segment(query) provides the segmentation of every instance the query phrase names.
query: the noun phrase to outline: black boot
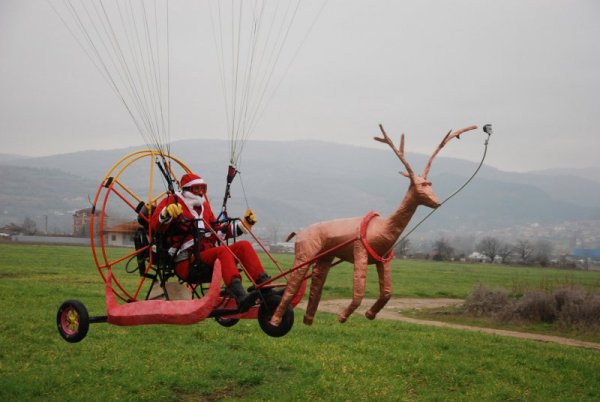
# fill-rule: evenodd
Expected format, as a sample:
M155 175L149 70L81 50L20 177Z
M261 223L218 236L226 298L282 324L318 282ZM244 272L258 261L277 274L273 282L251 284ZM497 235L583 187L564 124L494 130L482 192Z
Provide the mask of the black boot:
M231 282L227 287L228 292L235 298L238 306L238 309L242 312L248 311L252 307L253 303L252 298L247 295L245 291L239 278L234 278Z
M266 272L264 272L260 274L256 281L256 283L257 285L267 281L271 278Z
M267 287L262 289L263 296L277 295L281 296L283 293L284 289L283 287L275 288L271 287ZM259 276L256 281L257 286L258 285L271 279L271 278L266 272L262 272Z

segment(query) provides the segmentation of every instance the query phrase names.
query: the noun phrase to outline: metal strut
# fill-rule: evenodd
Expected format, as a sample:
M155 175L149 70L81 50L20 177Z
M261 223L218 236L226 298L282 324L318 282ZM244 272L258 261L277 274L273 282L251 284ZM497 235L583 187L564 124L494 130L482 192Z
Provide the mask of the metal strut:
M227 210L227 203L229 198L231 198L230 190L233 180L238 172L236 168L232 163L228 167L226 182L226 186L222 206L221 211L218 217L217 216L217 221L220 221L228 219Z
M167 183L168 190L170 194L174 194L175 193L174 189L173 180L170 173L170 169L167 169L167 163L165 157L163 156L161 152L162 164L158 157L156 158L155 162L161 172Z

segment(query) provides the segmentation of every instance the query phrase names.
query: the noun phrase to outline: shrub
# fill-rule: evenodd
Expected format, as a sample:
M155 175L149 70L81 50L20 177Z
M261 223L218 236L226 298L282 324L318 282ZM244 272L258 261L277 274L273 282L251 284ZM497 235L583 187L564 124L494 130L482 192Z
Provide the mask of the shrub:
M555 321L557 317L557 311L555 299L552 295L542 291L529 291L514 305L513 315L520 319L535 322L543 322L550 323Z
M559 310L558 318L560 323L566 326L581 325L592 326L596 326L600 325L600 294L587 294L579 287L574 289L562 289L554 294L556 298L561 300L561 306Z
M574 286L567 286L556 289L554 292L554 296L557 308L560 312L565 306L575 304L579 304L583 303L586 297L586 293L584 289Z
M476 316L489 315L495 315L503 311L510 302L507 291L503 288L491 289L483 285L478 285L468 297L465 303L466 311Z
M600 326L600 293L590 293L581 287L571 285L558 288L553 290L547 286L537 290L525 290L523 296L515 300L509 299L509 292L503 288L491 289L483 285L478 285L471 293L465 303L465 311L475 316L488 316L501 321L508 321L512 320L549 323L556 322L568 327L577 325L586 326Z

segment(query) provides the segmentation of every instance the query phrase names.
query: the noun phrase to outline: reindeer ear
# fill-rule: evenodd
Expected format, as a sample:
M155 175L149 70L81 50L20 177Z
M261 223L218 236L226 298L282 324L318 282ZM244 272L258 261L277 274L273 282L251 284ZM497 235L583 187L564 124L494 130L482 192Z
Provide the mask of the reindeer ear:
M403 175L405 177L410 178L411 176L407 173L403 171L399 171L399 174Z

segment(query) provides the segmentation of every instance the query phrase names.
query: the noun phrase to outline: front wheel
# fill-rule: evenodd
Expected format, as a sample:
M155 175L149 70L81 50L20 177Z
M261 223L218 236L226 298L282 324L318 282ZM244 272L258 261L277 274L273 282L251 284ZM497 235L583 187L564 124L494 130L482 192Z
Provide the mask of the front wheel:
M275 295L270 297L260 305L258 315L259 324L264 333L272 337L280 337L286 335L292 328L294 321L294 311L289 305L282 318L282 320L279 326L274 326L270 324L270 320L281 299L280 295Z
M67 342L74 343L81 341L86 336L89 329L90 320L88 312L84 304L77 300L68 300L63 303L58 310L56 319L58 332Z

